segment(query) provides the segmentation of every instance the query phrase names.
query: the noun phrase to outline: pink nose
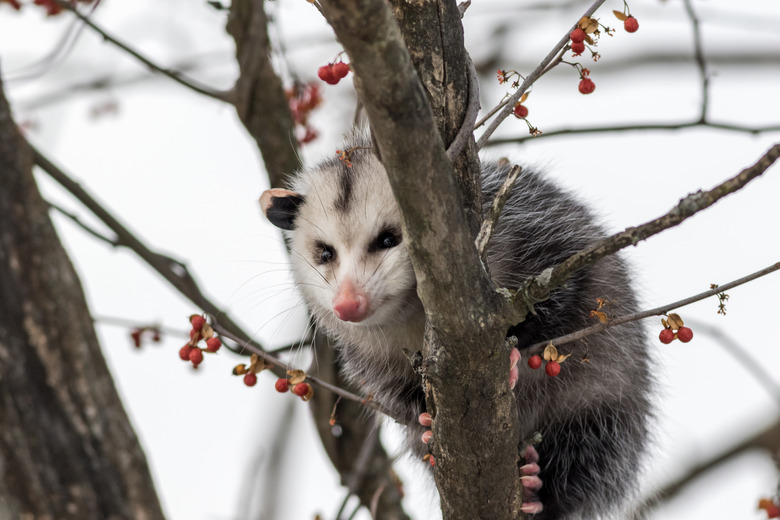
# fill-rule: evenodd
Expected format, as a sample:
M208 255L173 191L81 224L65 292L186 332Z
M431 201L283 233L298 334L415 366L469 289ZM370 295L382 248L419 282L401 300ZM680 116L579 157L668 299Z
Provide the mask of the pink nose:
M349 322L359 322L366 318L369 308L369 304L367 296L355 290L353 283L349 280L345 280L341 284L332 304L333 312L339 319Z

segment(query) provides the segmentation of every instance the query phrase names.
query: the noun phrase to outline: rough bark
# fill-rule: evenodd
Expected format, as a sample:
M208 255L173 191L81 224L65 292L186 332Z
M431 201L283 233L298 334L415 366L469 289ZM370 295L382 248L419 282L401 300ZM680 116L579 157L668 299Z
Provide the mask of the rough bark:
M103 358L77 276L58 239L32 176L32 154L14 124L0 84L0 257L0 518L76 520L136 519L147 520L163 518L144 455L123 408Z
M479 260L474 242L476 232L470 225L452 163L448 159L433 111L390 9L382 0L323 0L323 12L349 55L356 74L355 82L402 214L404 239L410 251L418 283L418 292L426 309L429 325L424 354L429 410L435 414L434 435L437 479L445 519L516 519L519 513L520 487L517 471L517 412L506 380L509 360L501 342L508 324L508 303L495 290ZM434 32L444 30L438 24L428 29Z
M301 168L293 123L281 80L274 70L270 58L271 49L267 28L268 22L264 8L264 0L234 0L231 5L227 29L235 41L240 74L234 88L234 102L240 119L255 140L261 152L272 187L281 187L285 176Z

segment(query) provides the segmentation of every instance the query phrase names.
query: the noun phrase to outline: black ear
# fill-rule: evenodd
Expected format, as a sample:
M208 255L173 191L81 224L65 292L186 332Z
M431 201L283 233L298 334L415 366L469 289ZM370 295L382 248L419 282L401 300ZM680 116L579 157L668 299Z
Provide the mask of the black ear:
M295 192L283 189L269 189L264 192L260 199L260 205L267 219L274 225L285 230L293 230L295 218L298 216L299 206L306 200L303 196Z

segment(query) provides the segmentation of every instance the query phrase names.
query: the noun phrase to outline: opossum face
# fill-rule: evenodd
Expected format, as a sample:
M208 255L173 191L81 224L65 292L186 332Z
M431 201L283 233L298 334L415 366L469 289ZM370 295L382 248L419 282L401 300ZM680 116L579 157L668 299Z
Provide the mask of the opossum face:
M301 173L293 184L294 191L274 189L266 191L261 198L261 204L268 219L277 226L287 231L295 279L315 318L333 334L345 333L347 328L389 325L404 319L420 305L416 295L416 282L401 232L400 216L383 168L373 155L363 153L348 166L336 160Z

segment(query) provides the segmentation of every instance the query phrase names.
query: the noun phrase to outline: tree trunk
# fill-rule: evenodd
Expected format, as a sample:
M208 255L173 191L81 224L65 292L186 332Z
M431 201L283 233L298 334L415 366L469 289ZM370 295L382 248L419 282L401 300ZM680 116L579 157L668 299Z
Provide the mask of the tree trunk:
M163 518L143 452L128 420L101 353L78 277L59 241L49 217L47 205L39 194L32 173L32 153L14 123L0 82L0 519L55 520L148 520Z

